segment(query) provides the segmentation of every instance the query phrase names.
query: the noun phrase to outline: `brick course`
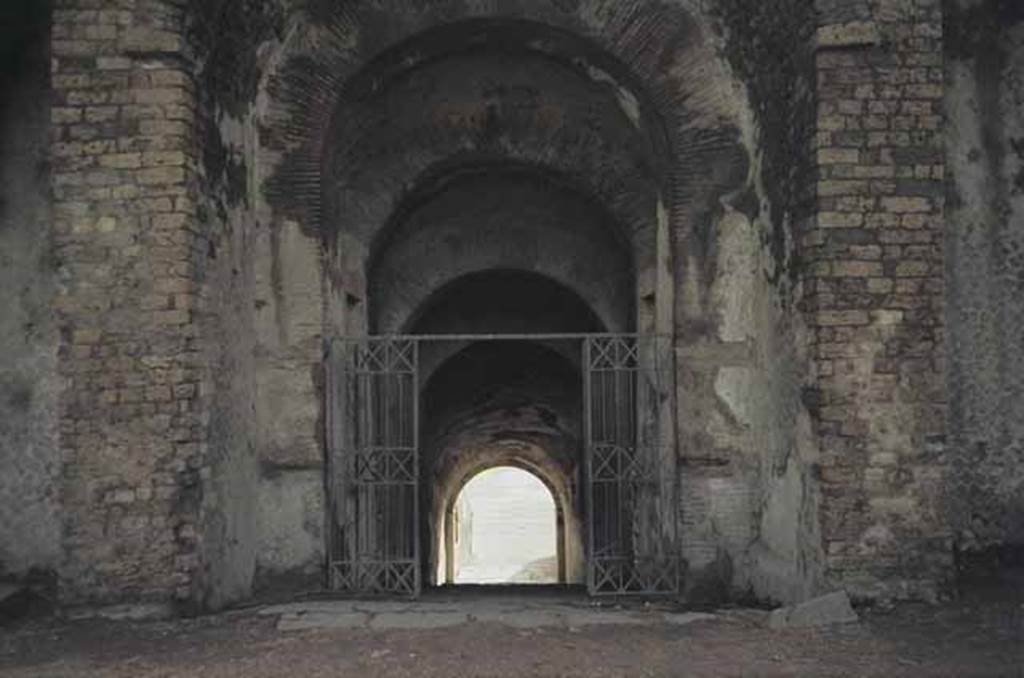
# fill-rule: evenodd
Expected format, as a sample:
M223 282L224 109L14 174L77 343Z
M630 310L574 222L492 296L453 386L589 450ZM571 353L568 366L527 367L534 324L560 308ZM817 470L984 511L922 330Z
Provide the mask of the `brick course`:
M818 41L817 226L803 240L808 265L809 321L816 329L812 356L822 403L817 415L822 451L822 529L829 579L862 595L931 595L950 570L950 548L940 504L946 398L944 385L943 286L944 166L942 152L942 10L938 0L899 4L900 11L850 23L822 24Z
M64 562L61 568L62 598L67 602L100 602L127 597L163 600L188 597L195 567L195 488L202 472L204 437L199 386L203 372L195 348L195 312L199 297L191 270L201 241L196 231L195 93L182 53L183 10L177 3L152 0L58 0L53 16L52 180L57 254L62 263L62 283L56 303L61 330L60 369L65 379L60 437L63 460Z

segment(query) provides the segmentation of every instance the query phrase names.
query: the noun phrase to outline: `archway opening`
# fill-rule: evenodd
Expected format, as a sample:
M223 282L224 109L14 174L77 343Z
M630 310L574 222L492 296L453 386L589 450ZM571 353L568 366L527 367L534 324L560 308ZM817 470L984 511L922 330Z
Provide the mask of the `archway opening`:
M536 272L498 268L466 274L434 291L411 315L412 324L406 327L414 336L456 335L460 338L422 341L419 347L421 395L421 530L423 566L426 584L460 584L446 567L445 523L465 482L488 468L513 466L531 473L547 486L561 517L557 548L561 556L557 582L582 583L583 573L582 500L578 490L582 465L580 341L551 338L551 334L601 332L605 326L596 313L574 290ZM531 336L524 340L474 340L472 336L510 333Z
M422 395L421 515L425 518L422 531L424 566L434 584L458 584L451 569L446 567L446 535L452 536L452 512L464 485L482 471L497 467L516 467L532 474L546 486L561 517L557 548L562 557L558 582L575 583L582 581L582 502L577 490L581 471L581 434L580 371L563 348L534 341L480 341L452 347L460 341L424 342L423 354L430 362L432 353L450 354L435 368L425 361L420 370L432 372Z
M559 584L564 566L559 540L562 527L562 516L551 489L534 474L520 468L509 466L497 466L481 471L466 482L447 510L442 538L445 542L441 566L446 572L445 579L455 584Z
M401 77L388 77L337 112L328 138L352 140L326 151L323 215L338 237L341 326L351 335L414 337L418 403L417 415L419 568L424 586L463 582L445 571L445 523L466 479L485 469L510 465L524 468L545 483L564 520L555 546L561 556L557 582L580 584L585 579L582 335L653 331L668 325L671 315L670 259L658 148L646 107L604 69L580 68L578 62L553 59L550 50L517 49L510 53L490 41L485 47L403 66Z

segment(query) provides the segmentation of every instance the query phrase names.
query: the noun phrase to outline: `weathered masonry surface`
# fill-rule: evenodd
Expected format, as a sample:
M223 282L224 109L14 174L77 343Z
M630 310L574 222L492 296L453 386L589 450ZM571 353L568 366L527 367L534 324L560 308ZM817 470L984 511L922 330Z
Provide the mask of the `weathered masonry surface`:
M52 582L67 605L138 601L191 609L214 608L272 589L309 590L324 586L327 542L325 340L369 333L656 333L672 336L674 477L683 596L697 602L747 597L790 602L840 587L862 599L933 598L949 588L959 557L1024 549L1022 214L1024 14L1011 0L542 0L401 2L389 0L56 0L46 3L9 0L0 15L0 465L0 576ZM570 552L582 553L580 358L555 342L511 346L445 344L420 356L425 459L419 479L430 514L470 471L501 462L538 469L563 506ZM436 542L428 545L426 569L436 569Z
M938 586L951 569L952 545L943 497L949 456L946 444L946 337L944 315L944 226L945 181L943 87L942 10L939 2L914 2L854 10L855 3L838 3L835 9L824 7L818 29L817 78L817 204L815 229L804 236L808 288L805 299L815 331L811 346L820 450L823 501L822 532L829 578L859 592L894 585L896 595L916 586Z

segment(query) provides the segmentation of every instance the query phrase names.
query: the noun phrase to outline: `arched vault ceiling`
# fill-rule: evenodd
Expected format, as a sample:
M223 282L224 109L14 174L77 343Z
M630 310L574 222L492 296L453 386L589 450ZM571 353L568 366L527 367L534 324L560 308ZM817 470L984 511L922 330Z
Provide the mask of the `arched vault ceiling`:
M625 230L641 231L653 221L652 199L664 201L664 213L673 224L699 226L718 208L721 196L740 187L747 177L747 158L738 138L733 80L706 37L703 19L682 1L618 0L583 2L560 0L491 1L447 0L415 3L393 0L334 2L322 1L293 16L288 39L270 64L268 95L261 120L261 144L268 173L265 193L276 215L295 219L306 231L331 243L340 229L354 229L364 247L421 175L466 160L508 159L550 168L602 199ZM381 145L373 110L398 115L391 146ZM512 66L504 81L486 88L487 70L503 59ZM443 100L418 77L449 93L461 71L463 94ZM547 82L529 77L544 62ZM532 82L531 89L519 89L510 74Z
M379 86L374 95L342 106L335 115L324 160L324 225L350 234L361 243L372 243L377 231L419 180L468 164L512 162L524 167L534 166L565 177L582 190L601 199L615 215L627 238L641 240L654 225L662 171L654 143L644 128L634 97L605 81L595 81L557 61L527 50L502 51L492 44L488 48L465 51L424 63Z
M475 456L483 450L490 450L503 446L515 451L525 445L539 445L563 468L572 469L577 462L581 421L581 377L575 365L550 347L534 342L482 342L468 346L444 362L429 378L422 395L424 428L422 437L423 459L428 468L445 464L447 455Z
M410 331L410 324L437 291L466 276L485 271L514 270L541 276L572 292L600 319L604 327L625 332L632 318L635 278L629 246L618 238L607 214L580 194L562 189L529 173L497 171L466 175L433 194L405 213L372 257L368 272L373 330L386 333ZM487 332L513 331L517 324L475 328ZM491 305L513 308L512 299L490 298ZM529 300L536 310L544 304L545 298Z

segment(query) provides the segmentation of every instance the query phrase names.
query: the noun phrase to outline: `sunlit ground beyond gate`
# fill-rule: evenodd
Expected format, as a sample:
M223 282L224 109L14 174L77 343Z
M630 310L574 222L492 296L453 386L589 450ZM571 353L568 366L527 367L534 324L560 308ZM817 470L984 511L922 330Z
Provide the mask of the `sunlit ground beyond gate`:
M541 584L557 583L556 526L556 511L554 501L548 488L532 474L517 468L500 467L483 471L467 483L457 499L455 511L455 583L462 584L532 583Z

